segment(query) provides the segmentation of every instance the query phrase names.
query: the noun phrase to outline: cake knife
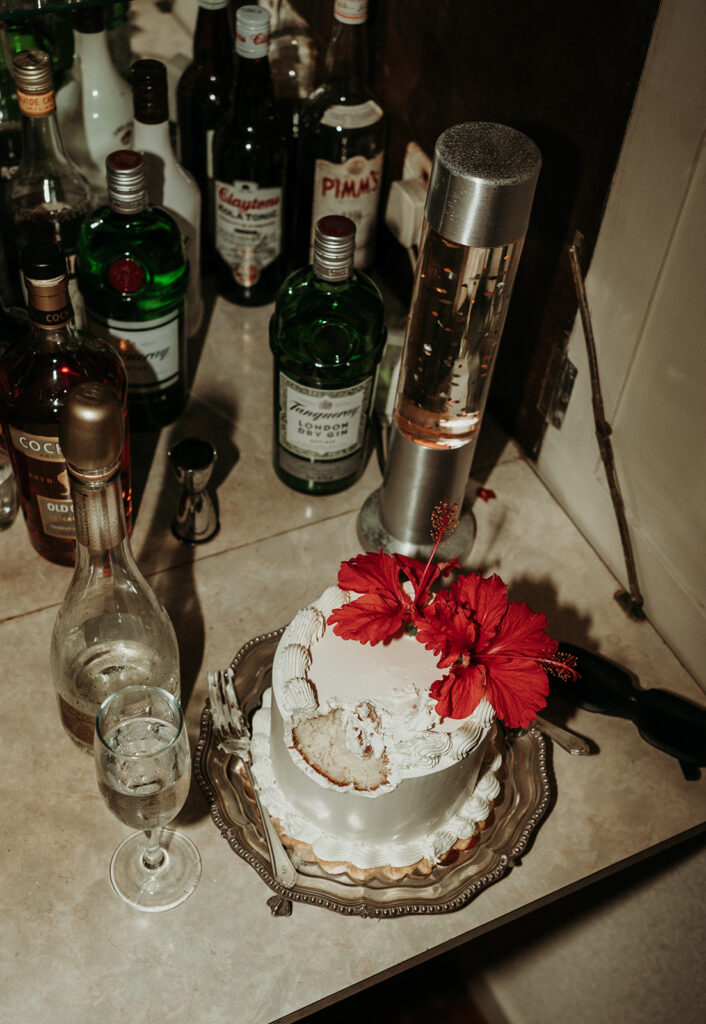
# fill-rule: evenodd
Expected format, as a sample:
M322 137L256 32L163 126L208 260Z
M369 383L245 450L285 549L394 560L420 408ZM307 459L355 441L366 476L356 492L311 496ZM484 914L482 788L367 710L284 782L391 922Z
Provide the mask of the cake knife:
M296 884L297 876L296 871L285 851L278 833L269 815L262 805L251 768L250 738L234 684L234 671L230 668L222 672L218 670L207 674L214 734L218 744L223 750L240 758L260 814L273 872L278 882L290 889ZM267 902L280 917L291 912L291 902L281 901L278 896ZM281 904L289 904L289 909Z

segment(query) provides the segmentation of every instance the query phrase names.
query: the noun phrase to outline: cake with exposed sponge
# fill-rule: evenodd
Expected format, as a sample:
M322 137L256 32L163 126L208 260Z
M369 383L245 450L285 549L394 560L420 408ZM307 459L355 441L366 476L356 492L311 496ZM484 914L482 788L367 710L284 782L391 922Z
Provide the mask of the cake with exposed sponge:
M253 719L252 753L255 775L264 805L277 824L285 844L303 860L317 860L329 871L344 871L362 882L376 876L397 879L409 873L426 873L475 840L500 793L501 746L496 733L496 718L501 716L511 726L528 725L545 702L548 686L545 670L554 663L557 645L544 631L545 617L507 599L507 588L499 577L461 576L434 594L431 588L455 563L432 566L381 553L358 556L340 566L338 586L329 587L313 604L299 611L284 631L273 659L272 683Z
M387 866L415 868L421 860L431 865L441 860L459 838L471 839L479 822L486 819L500 788L497 775L501 760L492 743L494 712L486 701L464 722L440 719L427 692L438 674L435 657L406 633L376 648L340 639L326 622L334 609L347 603L353 595L331 586L315 603L299 612L285 630L275 654L271 687L253 721L253 756L255 773L266 808L279 825L284 841L306 856L306 844L317 858L328 863L345 862L364 870Z

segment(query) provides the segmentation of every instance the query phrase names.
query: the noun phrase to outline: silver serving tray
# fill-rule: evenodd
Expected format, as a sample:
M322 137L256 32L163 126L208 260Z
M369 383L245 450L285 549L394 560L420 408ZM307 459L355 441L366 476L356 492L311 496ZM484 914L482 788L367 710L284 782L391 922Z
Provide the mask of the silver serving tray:
M552 803L554 788L546 740L536 727L517 737L500 739L503 747L502 791L488 825L473 848L459 854L452 864L437 867L427 876L409 876L398 882L373 881L365 884L351 880L347 875L329 875L320 865L295 862L299 880L294 888L283 887L274 877L256 805L237 758L220 750L214 739L208 700L201 715L201 729L194 760L194 774L209 804L213 820L234 851L250 865L276 894L268 902L274 914L288 914L292 901L318 906L347 915L382 918L450 912L464 907L484 889L501 879L524 855L534 833ZM272 659L283 628L246 642L232 661L236 687L247 721L259 706L263 692L270 686Z

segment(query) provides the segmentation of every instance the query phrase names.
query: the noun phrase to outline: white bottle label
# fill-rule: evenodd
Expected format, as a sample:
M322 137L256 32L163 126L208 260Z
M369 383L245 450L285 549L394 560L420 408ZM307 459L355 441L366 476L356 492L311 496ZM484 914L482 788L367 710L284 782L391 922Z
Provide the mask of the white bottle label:
M372 376L351 387L335 390L319 390L299 384L280 371L279 377L280 403L279 440L281 445L293 454L322 461L336 460L354 453L362 446L365 436L366 420L372 385Z
M383 168L383 152L370 159L360 156L351 157L345 164L337 164L318 159L315 166L312 229L310 241L310 261L313 257L314 226L320 218L329 215L339 215L349 217L356 224L355 255L354 263L357 268L368 266L372 261L376 222Z
M216 180L214 184L215 206L215 242L218 252L231 269L235 280L245 287L254 285L258 280L262 271L278 257L281 251L282 223L282 187L268 188L259 188L255 182L237 181L230 184Z
M86 308L87 330L112 344L124 359L127 369L129 390L134 393L147 394L162 390L176 383L179 373L181 334L184 328L183 307L178 307L163 317L145 322L127 322L104 317Z

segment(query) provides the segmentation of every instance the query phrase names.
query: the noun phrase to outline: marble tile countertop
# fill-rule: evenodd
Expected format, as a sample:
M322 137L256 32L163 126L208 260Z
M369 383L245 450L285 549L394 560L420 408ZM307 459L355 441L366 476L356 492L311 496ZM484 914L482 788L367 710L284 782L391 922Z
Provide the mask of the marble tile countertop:
M107 810L97 790L92 761L66 738L59 722L49 668L49 634L72 571L48 564L32 551L21 516L0 538L0 817L3 833L0 850L0 1021L93 1022L143 1021L254 1024L299 1019L312 1009L501 924L705 827L706 780L686 782L677 762L642 741L631 722L576 711L566 724L592 741L593 755L575 758L553 748L556 800L522 862L463 909L447 915L379 921L344 916L297 903L290 918L274 918L265 902L272 892L223 839L196 784L175 824L194 840L203 858L203 877L193 897L174 911L153 916L131 911L114 896L108 878L108 860L127 831ZM133 538L135 556L174 621L181 648L184 702L193 745L207 693L206 668L226 665L247 640L284 624L335 579L339 562L361 550L355 533L359 509L381 479L374 459L357 485L340 495L312 499L287 490L271 469L271 358L267 341L268 308L248 312L218 300L212 309L206 341L191 352L195 375L190 403L182 419L159 436L135 435L133 445L138 508ZM553 635L601 651L633 672L643 687L662 686L704 705L706 698L649 624L629 621L613 599L618 585L517 451L486 419L468 491L478 526L467 567L503 575L514 597L547 614ZM179 491L165 457L172 441L194 432L208 438L220 452L215 475L222 526L214 540L194 550L179 544L169 530ZM479 483L496 493L491 501L474 500Z

